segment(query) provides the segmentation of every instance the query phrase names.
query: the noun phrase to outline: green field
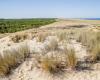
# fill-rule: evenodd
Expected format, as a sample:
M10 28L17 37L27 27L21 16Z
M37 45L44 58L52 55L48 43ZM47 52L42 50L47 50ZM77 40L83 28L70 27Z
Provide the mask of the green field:
M34 18L32 19L0 19L0 33L11 33L23 30L34 28L38 28L38 27L52 23L56 21L54 18Z

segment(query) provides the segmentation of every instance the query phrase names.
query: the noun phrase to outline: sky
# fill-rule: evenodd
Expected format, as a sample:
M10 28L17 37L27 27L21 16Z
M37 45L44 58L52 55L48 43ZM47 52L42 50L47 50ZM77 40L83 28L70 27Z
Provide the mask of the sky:
M52 18L100 18L100 0L0 0L0 18L49 18L47 17Z

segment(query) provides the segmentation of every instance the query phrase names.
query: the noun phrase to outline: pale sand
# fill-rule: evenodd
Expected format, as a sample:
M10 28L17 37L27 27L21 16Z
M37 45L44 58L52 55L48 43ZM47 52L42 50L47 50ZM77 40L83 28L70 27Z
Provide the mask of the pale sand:
M22 63L19 67L14 70L12 70L12 74L9 75L9 77L5 78L2 79L2 77L0 80L100 80L100 63L96 63L93 67L92 66L93 70L89 70L75 71L65 71L65 73L61 73L57 75L52 75L41 70L42 69L37 69L35 66L37 63L35 59L33 58L35 57L30 57L32 58L25 59L27 60L23 62L25 63ZM74 47L76 52L77 57L83 59L86 55L87 57L86 53L86 49L85 47L80 44L82 43L78 43L74 40L73 39L69 45L70 47ZM24 41L27 42L30 49L30 52L33 52L34 51L38 53L42 53L44 50L45 44L47 43L39 43L38 41L38 44L35 40L35 39L33 40L28 40ZM9 36L8 36L6 37L5 37L1 39L0 40L0 51L1 51L10 47L15 47L16 45L20 45L22 43L14 43L11 41L10 40ZM77 24L73 22L71 23L61 22L58 23L59 22L53 23L52 27L53 26L61 26L72 25L72 23L75 24L73 25L77 25ZM48 25L48 27L51 27L51 25ZM10 46L9 45L10 43Z
M17 68L18 69L13 70L12 74L9 76L8 80L100 80L100 67L99 68L98 66L100 66L100 65L100 64L96 65L98 64L95 64L94 70L90 70L78 71L67 71L63 73L59 73L58 75L52 75L41 70L42 69L37 69L35 66L37 63L35 59L34 58L34 57L30 58L29 58ZM45 45L47 44L45 43L36 42L35 38L34 40L27 40L27 41L29 45L31 53L32 51L32 50L38 53L42 53L42 49L43 50ZM83 58L84 58L85 55L86 57L85 53L86 55L86 51L85 49L81 44L74 41L73 40L69 46L71 47L72 45L75 49L77 53L76 55L80 58L80 57ZM6 41L7 39L9 37L6 37ZM19 45L22 43L18 43ZM13 45L11 46L15 46L17 45ZM98 68L97 70L97 66ZM35 46L32 46L33 45Z

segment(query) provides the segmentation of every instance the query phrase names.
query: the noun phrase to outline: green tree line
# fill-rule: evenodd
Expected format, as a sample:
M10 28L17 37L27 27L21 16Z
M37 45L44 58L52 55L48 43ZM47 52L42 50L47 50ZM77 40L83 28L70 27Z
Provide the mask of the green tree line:
M38 27L52 23L56 21L54 18L35 18L33 19L0 19L0 33L11 33L23 30L34 28L38 28Z

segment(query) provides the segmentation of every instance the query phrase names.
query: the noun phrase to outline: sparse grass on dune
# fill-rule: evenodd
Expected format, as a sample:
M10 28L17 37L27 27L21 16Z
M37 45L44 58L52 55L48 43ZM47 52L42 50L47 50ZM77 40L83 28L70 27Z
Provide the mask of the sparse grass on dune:
M79 36L78 41L82 43L82 45L86 46L87 48L88 53L91 53L89 54L90 56L89 57L91 61L95 61L99 58L100 60L100 32L88 31L84 31L86 32L81 32Z
M38 58L40 62L39 65L40 63L40 68L43 70L52 74L59 73L60 71L64 71L64 69L71 70L75 70L77 65L78 60L77 59L75 53L76 52L72 49L65 49L64 51L58 52L60 51L56 52L52 52L56 54L52 54L50 56L50 54L46 56L45 55L40 58ZM59 57L57 54L60 53Z
M100 34L99 36L100 32L96 32L88 31L84 31L86 32L81 32L77 40L77 41L83 43L81 44L87 46L88 49L91 49L92 47L100 42Z
M66 60L64 61L60 61L59 65L57 65L59 64L55 62L59 62L58 58L61 56L54 58L56 57L51 58L45 57L47 58L43 58L43 60L41 62L42 65L41 66L42 69L48 71L48 72L52 72L53 69L53 72L56 72L56 70L60 70L55 68L60 65L62 65L60 66L64 65L63 68L64 69L65 68L73 70L75 70L75 69L77 65L78 60L77 59L76 54L74 50L75 49L67 49L67 47L65 47L65 49L59 54L63 55L64 52L65 56L64 56ZM75 33L71 31L65 32L61 31L61 33L57 32L53 35L55 36L51 36L47 37L47 38L49 42L46 46L45 44L45 47L47 51L47 52L52 51L59 51L58 48L59 50L58 46L59 48L59 42L63 42L63 40L66 40L70 38L70 37L66 39L67 34L68 35L72 35ZM55 55L58 54L57 52ZM60 34L57 34L58 33Z
M90 54L92 62L94 60L100 59L100 36L100 32L94 33L96 32L90 32L84 31L86 32L81 32L81 30L77 32L76 31L80 29L73 30L71 29L69 30L65 30L64 33L61 29L61 32L56 30L54 34L47 32L42 32L36 33L36 35L34 36L37 41L36 42L36 46L37 44L37 43L41 42L40 46L33 49L34 51L34 49L39 49L40 51L40 53L39 55L37 50L37 53L34 55L38 55L39 56L36 59L36 61L40 63L38 63L40 68L45 71L53 74L63 70L65 69L72 70L76 70L76 67L79 66L77 56L75 50L70 48L68 48L66 47L71 45L67 45L67 43L70 44L67 40L71 40L76 39L76 35L78 36L77 41L81 43L82 43L82 45L86 46ZM3 55L0 54L0 76L2 76L8 73L10 70L12 68L18 64L24 61L24 60L29 54L30 53L29 48L26 43L25 45L20 45L20 47L18 48L13 48L10 50L5 50L3 51ZM16 35L10 39L16 43L22 42L27 39L28 35L26 34L19 34L21 35ZM55 57L45 56L45 55L50 52L56 52ZM64 53L64 56L63 56L65 60L59 59ZM32 45L31 43L30 45L34 46L34 45L35 40ZM61 54L58 57L56 54L60 54L59 53ZM40 50L40 48L42 49L42 47L44 51ZM41 53L45 53L43 54L42 55ZM79 34L77 33L80 32ZM64 44L59 44L62 43ZM42 44L44 45L41 45Z

